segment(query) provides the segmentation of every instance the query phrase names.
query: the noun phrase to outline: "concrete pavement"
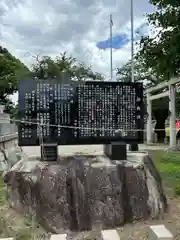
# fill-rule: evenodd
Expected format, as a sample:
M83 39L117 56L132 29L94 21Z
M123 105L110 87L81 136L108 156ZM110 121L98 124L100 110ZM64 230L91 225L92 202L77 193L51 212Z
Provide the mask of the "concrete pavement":
M76 153L83 154L81 153L88 154L95 154L93 155L102 154L103 152L103 145L74 145L70 146L64 145L66 146L60 146L58 147L59 155L72 155ZM166 145L153 145L149 146L144 144L139 144L139 147L140 151L147 150L165 150L169 147ZM30 156L40 156L40 147L38 146L34 146L36 147L24 147L22 148L24 152Z

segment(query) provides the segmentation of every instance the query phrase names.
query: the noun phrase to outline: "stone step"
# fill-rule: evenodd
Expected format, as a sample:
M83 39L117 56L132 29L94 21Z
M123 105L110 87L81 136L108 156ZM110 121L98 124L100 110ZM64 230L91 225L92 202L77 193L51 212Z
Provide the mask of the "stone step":
M105 240L120 240L120 237L117 231L115 230L103 230L101 231L102 239Z
M14 240L14 238L0 238L0 240Z
M66 240L67 238L67 234L55 234L51 235L51 236L50 240Z
M148 240L173 240L174 238L171 232L163 225L153 225L149 226L149 231Z
M149 225L148 240L173 240L175 239L170 231L163 225L151 225L150 227ZM102 230L101 232L102 240L120 240L120 237L118 233L115 229L110 229L112 230ZM67 234L53 234L52 236L51 234L50 240L67 240ZM15 240L15 238L11 238L13 237L9 238L0 238L0 240Z

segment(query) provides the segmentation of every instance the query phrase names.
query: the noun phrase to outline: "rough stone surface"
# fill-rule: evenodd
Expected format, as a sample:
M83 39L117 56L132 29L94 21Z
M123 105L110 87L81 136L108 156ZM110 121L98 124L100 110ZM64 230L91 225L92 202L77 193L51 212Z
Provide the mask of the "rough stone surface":
M6 148L0 147L0 171L3 172L1 171L6 171L12 167L14 165L20 160L23 158L25 158L25 154L20 147L16 146L13 147L8 149L9 148Z
M60 233L66 230L90 230L97 226L105 228L119 226L131 221L135 220L151 218L157 218L163 215L167 208L166 198L163 191L160 175L155 167L151 158L145 153L128 153L128 161L112 162L105 156L67 156L61 157L59 161L49 163L40 161L36 158L21 160L17 163L4 175L4 179L8 186L8 193L10 206L23 214L29 214L34 215L39 223L46 229L54 233Z

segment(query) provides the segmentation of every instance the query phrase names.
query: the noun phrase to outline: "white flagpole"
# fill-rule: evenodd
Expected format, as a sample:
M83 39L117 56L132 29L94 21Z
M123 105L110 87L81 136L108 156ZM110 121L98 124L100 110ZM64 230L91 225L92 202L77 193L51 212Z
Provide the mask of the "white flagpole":
M131 81L134 82L134 13L133 4L133 0L129 0L131 1ZM139 149L138 144L130 144L129 146L129 150L132 151L138 151Z
M133 0L131 0L131 81L134 82L134 13L133 4Z
M113 23L112 18L112 14L110 14L110 66L111 80L113 80L113 69L112 54L112 27Z

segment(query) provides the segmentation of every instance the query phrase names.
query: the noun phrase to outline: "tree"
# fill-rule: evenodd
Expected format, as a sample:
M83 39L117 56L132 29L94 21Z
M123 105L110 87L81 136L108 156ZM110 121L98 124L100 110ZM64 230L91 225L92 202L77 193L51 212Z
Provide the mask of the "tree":
M155 74L151 69L146 69L144 65L137 59L135 59L134 62L134 78L135 82L138 81L143 81L145 82L145 86L148 87L155 85L159 82L159 80ZM121 68L117 68L116 75L117 76L117 80L125 82L127 81L131 81L131 60L128 61L128 62L124 64Z
M51 78L58 77L61 72L67 72L72 80L73 79L83 81L87 79L100 80L104 80L101 74L92 71L91 67L86 67L84 63L78 62L74 57L68 56L66 52L61 54L53 60L50 56L45 56L41 57L37 55L35 59L35 63L32 66L31 71L19 60L14 57L9 53L7 49L0 47L0 104L5 105L5 112L10 114L14 118L18 116L18 105L15 106L9 98L9 96L16 92L18 89L18 81L19 79L36 77L41 78L47 77Z
M179 76L180 70L180 44L179 46L180 38L180 1L176 0L150 0L149 2L156 7L156 11L150 14L147 14L147 18L150 26L152 26L155 30L155 36L151 37L142 37L140 44L140 50L135 58L143 65L145 69L151 69L155 73L158 78L158 82L160 81L169 80L173 77ZM168 116L169 113L168 108L168 98L163 98L153 101L153 113L157 121L156 129L165 129L165 120ZM159 139L163 139L165 135L165 131L157 132ZM178 96L176 102L179 103Z
M20 78L24 73L29 71L27 67L19 60L10 54L6 48L2 48L0 45L0 104L7 104L9 103L8 98L8 96L13 94L16 90L17 92L18 85L18 81Z
M34 65L33 63L32 70L32 75L39 78L46 77L52 78L57 77L59 76L61 72L65 72L69 75L71 79L76 80L83 81L88 79L95 80L103 80L103 76L99 73L95 72L95 74L92 70L91 67L87 67L84 63L80 62L79 62L74 58L72 56L68 56L66 52L65 52L59 55L54 59L48 56L44 56L40 58L39 56L36 57L36 61Z
M140 49L139 54L139 60L143 61L147 68L152 68L162 79L168 80L172 77L179 75L180 69L180 19L180 1L176 0L150 0L150 3L154 5L157 9L156 12L147 15L148 19L149 25L153 26L157 31L156 36L152 37L145 37L141 39Z

